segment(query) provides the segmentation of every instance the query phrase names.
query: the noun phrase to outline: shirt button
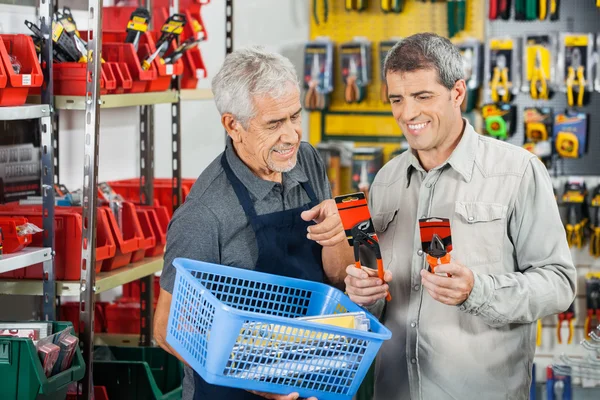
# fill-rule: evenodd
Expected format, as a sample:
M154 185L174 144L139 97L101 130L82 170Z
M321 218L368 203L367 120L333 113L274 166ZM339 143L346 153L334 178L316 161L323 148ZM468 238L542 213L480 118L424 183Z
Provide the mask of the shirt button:
M416 285L412 288L416 291L418 291L420 288L420 286L418 285Z
M415 328L417 324L414 322L412 322L411 325L412 328Z
M412 364L416 364L417 360L414 358L412 358L411 361Z
M418 257L419 256L422 256L423 254L423 252L420 248L417 252Z
M473 221L474 219L474 217L473 216L469 216L468 219L468 221Z
M431 183L427 183L425 186L428 188L431 188L432 184Z

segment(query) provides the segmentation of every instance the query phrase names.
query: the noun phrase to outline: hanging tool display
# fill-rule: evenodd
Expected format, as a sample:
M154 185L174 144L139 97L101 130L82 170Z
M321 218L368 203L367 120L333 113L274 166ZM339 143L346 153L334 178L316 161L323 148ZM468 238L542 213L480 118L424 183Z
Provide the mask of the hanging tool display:
M585 105L589 96L585 92L593 90L593 80L591 75L593 64L593 52L594 39L592 34L582 34L562 33L560 41L560 47L559 68L564 81L564 89L567 94L567 100L569 107L581 107Z
M562 200L566 207L567 215L566 231L568 243L570 247L574 246L578 248L582 248L584 241L585 228L588 221L588 215L586 199L587 195L587 190L585 182L580 179L570 178L566 184Z
M562 337L562 330L563 322L566 322L569 332L567 340L567 344L571 344L573 340L574 334L574 321L576 316L575 311L575 305L573 302L566 311L558 314L557 335L557 340L559 344L563 344Z
M589 250L591 255L595 257L600 257L600 185L598 185L592 193L590 204L590 226L591 230Z
M552 151L551 137L553 121L553 110L548 107L542 107L538 108L525 108L523 114L524 118L525 138L523 147L527 149L538 156L543 163L548 167L550 166Z
M400 13L403 11L404 5L404 0L380 0L381 2L381 10L386 13L392 12L395 13Z
M588 136L588 116L584 113L578 113L567 111L566 113L556 115L554 120L553 133L556 151L561 158L580 158L587 152Z
M316 25L320 25L319 12L318 8L319 0L312 0L312 9L313 17L315 21ZM322 4L323 22L327 23L328 19L329 9L329 0L323 0Z
M379 61L381 82L380 99L383 103L389 103L388 92L387 87L386 78L384 74L384 63L388 52L400 39L399 37L398 40L383 41L379 43Z
M378 276L383 283L385 274L381 252L378 239L371 217L366 198L364 193L360 192L346 195L335 197L336 204L349 244L354 247L355 267L361 269L362 265L360 259L360 247L363 246L369 249L375 255L377 264ZM391 296L388 291L386 300L391 301Z
M516 114L517 108L509 104L490 103L482 106L482 117L484 118L485 128L487 134L500 140L506 140L514 134L516 130Z
M555 374L552 366L547 366L546 383L546 400L572 400L572 387L570 374L566 375L559 374ZM570 367L565 366L561 366L563 370L570 370Z
M427 218L419 219L419 225L421 240L421 246L425 253L427 262L431 273L435 273L436 267L443 264L447 264L451 262L452 241L450 224L449 219L433 217Z
M141 7L133 11L128 22L126 31L127 33L125 43L132 43L136 51L138 50L139 42L142 33L146 32L148 28L148 25L151 19L150 12L146 9Z
M332 42L324 37L318 40L309 43L305 46L304 59L304 86L305 90L304 103L305 110L323 110L328 107L330 100L330 94L333 90L333 60L334 46Z
M478 95L482 80L483 70L483 48L482 43L474 39L468 39L456 44L462 56L463 60L464 73L467 89L467 95L461 106L461 111L467 113L472 111L478 103Z
M455 36L460 32L464 31L465 27L466 15L466 0L447 0L447 15L448 31L449 33L448 37L451 38Z
M586 339L590 337L590 333L595 329L600 326L600 273L590 273L586 274L586 296L587 314L584 326L584 333Z
M345 9L348 11L361 11L365 10L368 6L368 0L345 0Z
M156 44L156 50L145 58L142 63L142 69L146 71L149 69L153 61L158 58L161 63L165 63L163 57L169 48L171 42L177 38L183 31L183 29L187 21L185 14L172 14L166 21L161 28L162 33Z
M340 45L342 75L345 86L345 99L346 103L360 103L365 99L367 87L371 80L371 43L362 39L356 39L353 41Z
M525 47L523 65L524 63L523 74L523 79L524 83L529 83L529 87L525 89L529 91L532 99L547 100L552 96L554 83L553 69L552 67L554 59L552 55L556 54L556 41L554 37L550 35L530 35L525 37Z
M518 51L518 44L516 40L511 38L492 38L489 43L489 53L488 51L489 63L488 80L491 93L491 98L493 102L497 103L501 101L505 103L510 102L515 90L519 88L519 75L517 72L519 68Z

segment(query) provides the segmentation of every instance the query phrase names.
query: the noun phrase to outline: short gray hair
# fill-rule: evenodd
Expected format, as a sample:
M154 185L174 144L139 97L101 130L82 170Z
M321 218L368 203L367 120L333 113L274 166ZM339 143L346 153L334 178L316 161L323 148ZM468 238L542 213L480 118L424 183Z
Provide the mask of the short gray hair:
M384 64L384 77L389 73L400 72L411 72L426 69L433 69L437 71L439 83L449 89L452 89L457 81L464 78L464 70L462 57L458 48L454 45L446 38L437 35L433 33L421 33L403 39L388 51Z
M263 95L268 95L274 98L280 97L286 93L287 86L291 83L300 91L299 84L295 69L290 60L279 54L266 51L262 46L235 50L226 57L222 67L212 81L212 89L216 106L221 115L225 113L231 113L246 129L248 123L256 114L253 97Z

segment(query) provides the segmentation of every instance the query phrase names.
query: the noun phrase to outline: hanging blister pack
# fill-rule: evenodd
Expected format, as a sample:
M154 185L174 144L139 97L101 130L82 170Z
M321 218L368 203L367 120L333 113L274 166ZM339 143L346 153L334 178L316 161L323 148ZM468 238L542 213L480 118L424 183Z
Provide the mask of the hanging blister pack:
M148 30L148 25L151 19L149 11L143 7L139 7L130 15L130 19L127 25L126 36L125 43L132 43L136 51L138 50L139 43L141 35Z
M587 152L588 136L588 118L586 114L567 111L565 114L559 114L555 116L554 128L554 142L557 153L563 158L581 158Z
M360 38L356 38L351 42L345 43L340 46L342 75L345 86L344 95L346 103L360 103L365 99L368 85L371 81L371 43L365 39Z
M330 95L333 91L333 68L334 46L332 41L327 38L320 38L306 44L304 54L304 80L303 85L305 90L304 99L304 108L311 111L327 109L330 103Z
M558 74L562 83L561 90L567 94L567 102L569 107L583 107L589 100L589 94L594 88L594 84L592 72L594 60L593 56L594 38L592 34L585 34L563 33L560 36L560 46L558 66L559 70Z
M483 46L481 42L475 39L470 38L456 44L462 56L463 60L464 73L467 89L467 93L466 98L463 102L461 108L461 112L470 112L475 109L478 102L478 93L482 83L483 67Z
M524 118L524 125L525 137L523 147L536 155L549 167L553 152L552 145L553 110L549 107L539 107L537 108L525 108L523 116Z
M518 72L520 68L519 51L519 42L517 38L505 37L507 38L493 38L488 42L487 59L488 68L487 75L487 80L489 84L490 99L495 103L501 102L506 103L510 102L513 96L518 93L520 86L520 75Z
M517 107L506 103L499 104L495 103L485 104L482 108L482 115L484 119L486 133L493 137L501 140L505 140L512 136L516 129L516 115Z
M389 103L388 92L386 78L384 74L384 66L385 60L390 49L398 43L401 39L400 37L396 40L383 41L379 43L379 61L380 73L381 85L380 98L383 103Z
M555 71L557 47L556 42L556 36L552 35L529 35L524 37L523 66L523 82L522 91L529 93L532 98L538 100L547 100L551 98L556 90L556 71Z

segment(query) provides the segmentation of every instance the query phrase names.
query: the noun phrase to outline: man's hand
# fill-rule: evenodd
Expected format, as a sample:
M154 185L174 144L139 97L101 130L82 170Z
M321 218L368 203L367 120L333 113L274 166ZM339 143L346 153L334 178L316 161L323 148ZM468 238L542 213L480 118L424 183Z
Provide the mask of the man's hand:
M323 246L334 246L346 240L346 236L344 230L334 199L328 199L309 210L302 213L301 216L304 221L314 221L316 225L308 227L308 239L313 240Z
M295 392L288 395L281 395L268 393L253 391L249 391L252 393L259 396L263 397L267 399L276 400L295 400L299 399L299 394ZM317 400L317 398L315 397L311 397L309 398L305 400Z
M392 275L391 271L385 271L384 282L377 276L378 271L376 270L364 267L360 270L354 265L349 265L346 269L347 276L345 277L346 291L351 300L355 303L362 306L370 306L380 299L385 298L389 289L388 284L392 279Z
M435 270L435 274L425 270L421 270L422 283L432 297L439 302L453 306L461 304L468 299L474 284L474 275L472 271L466 267L456 263L449 263L436 266ZM450 277L437 275L438 274L450 274Z

